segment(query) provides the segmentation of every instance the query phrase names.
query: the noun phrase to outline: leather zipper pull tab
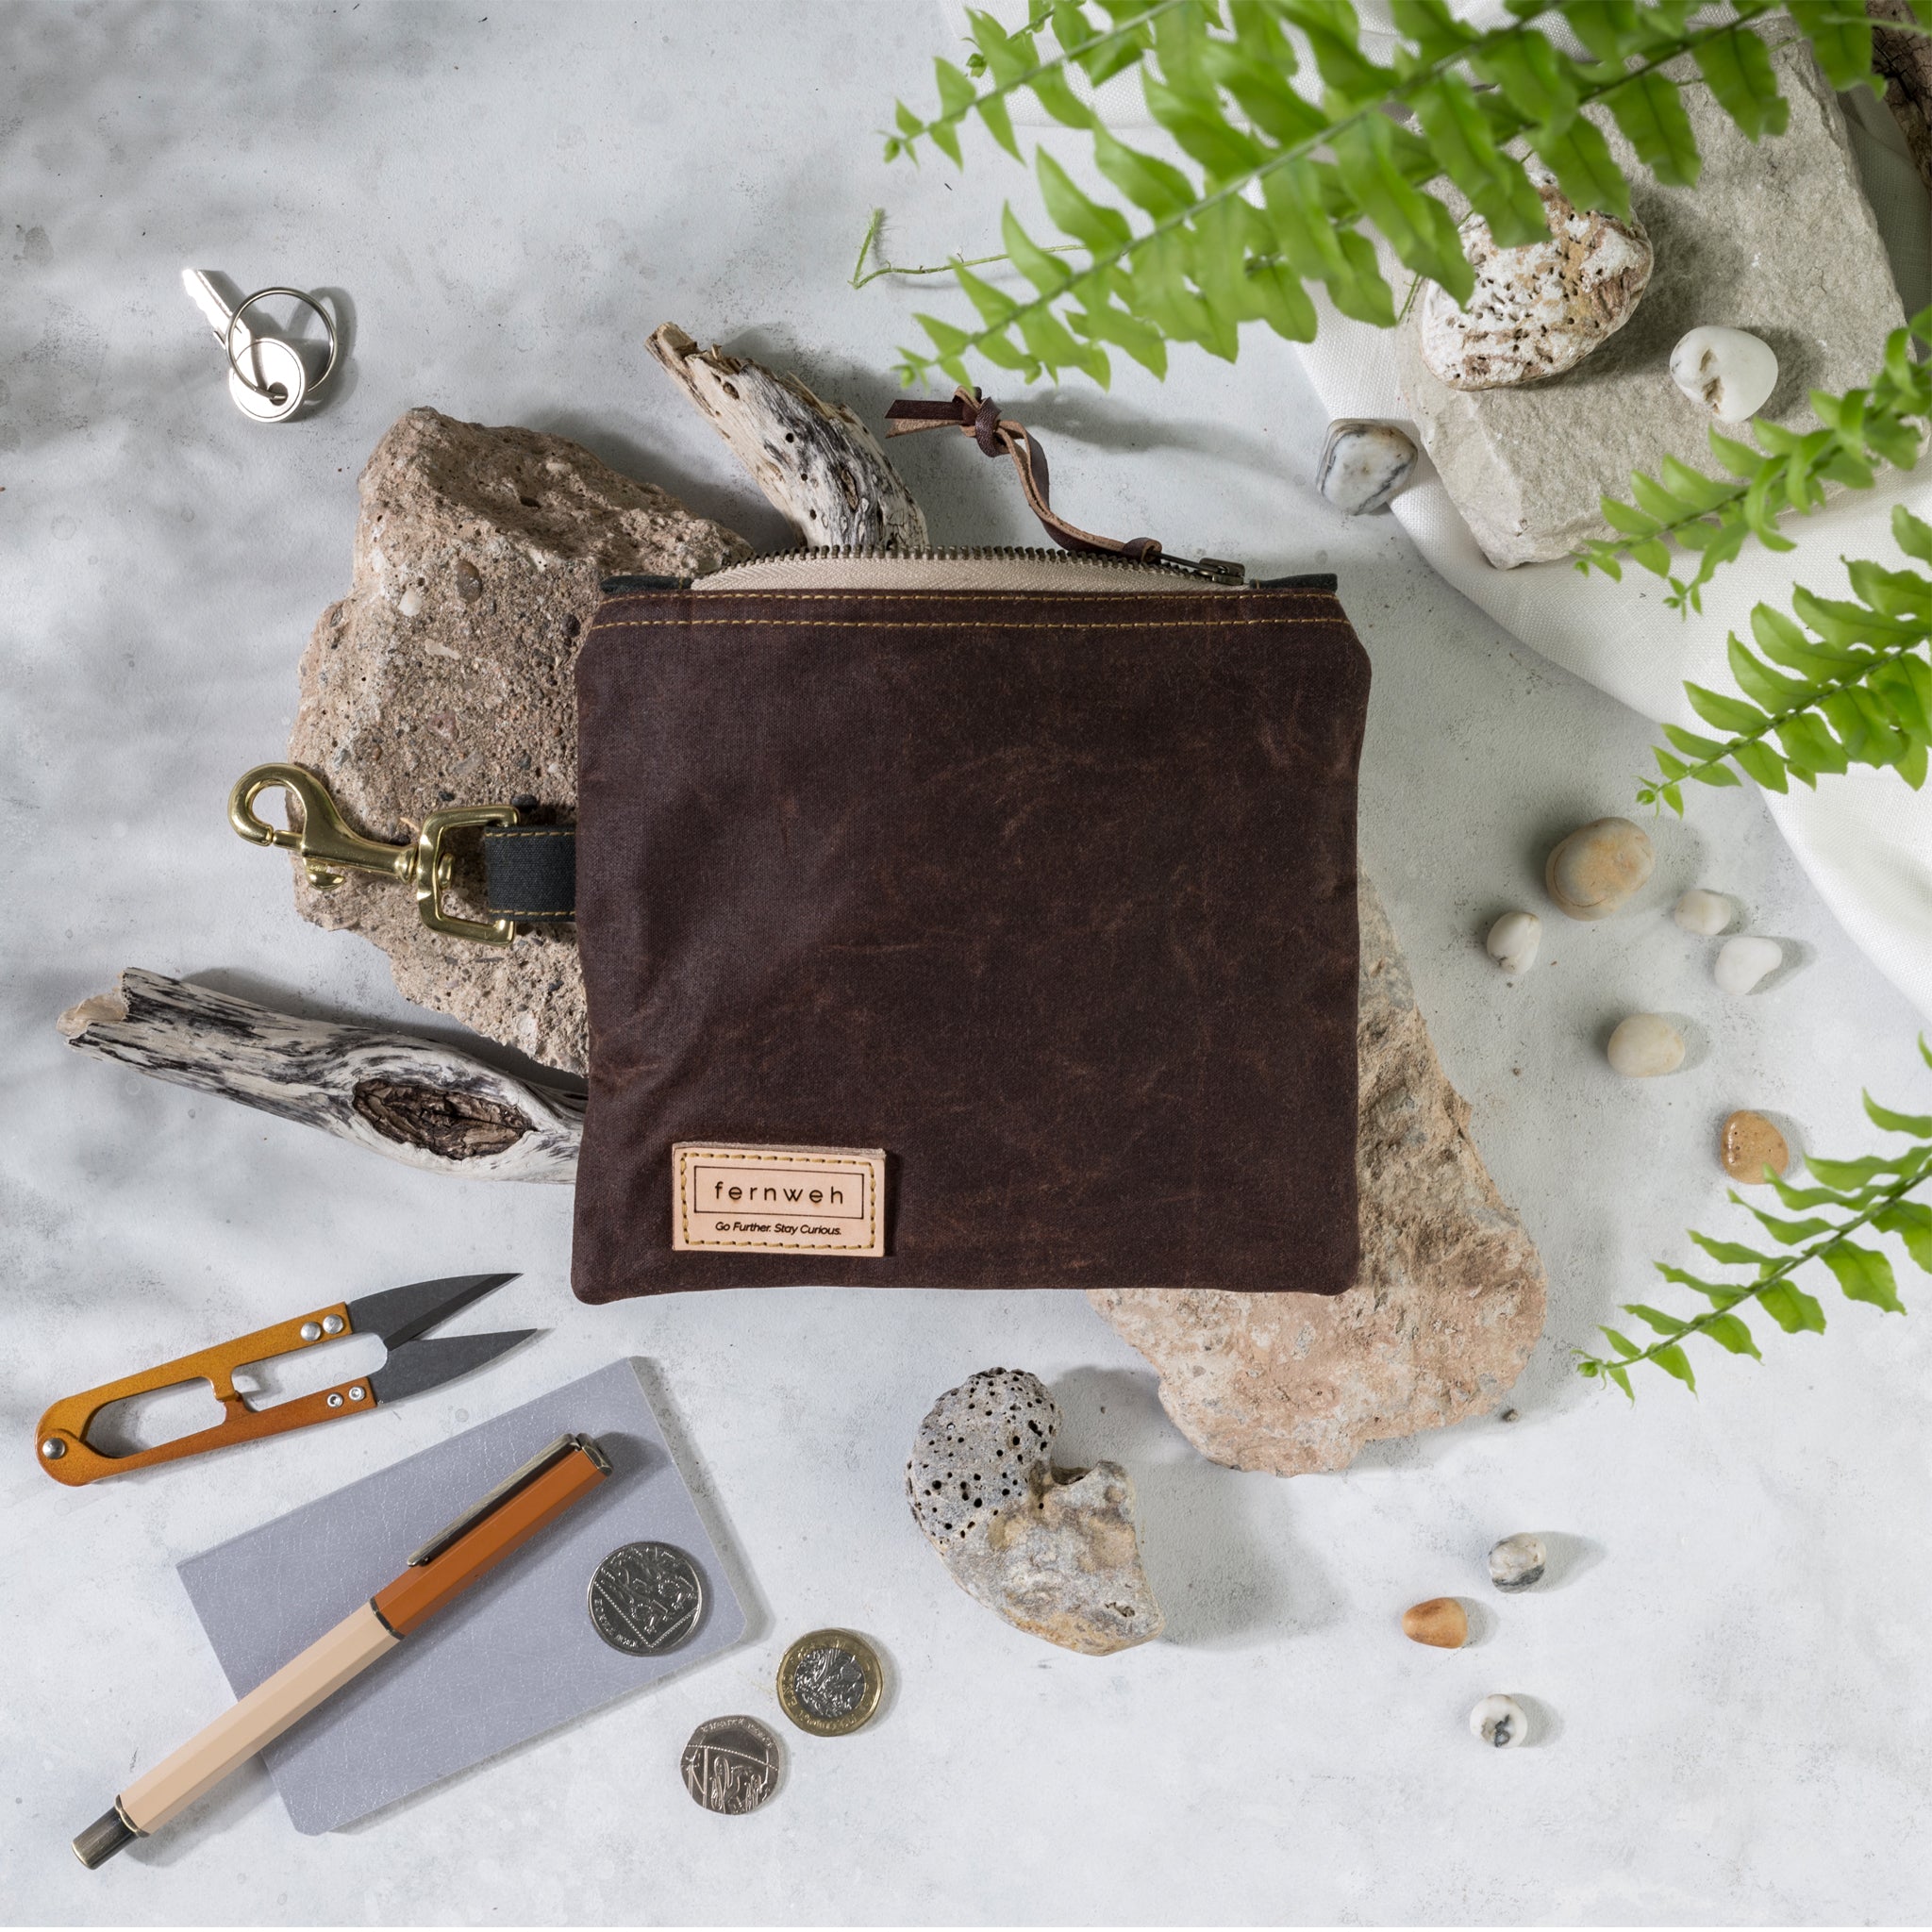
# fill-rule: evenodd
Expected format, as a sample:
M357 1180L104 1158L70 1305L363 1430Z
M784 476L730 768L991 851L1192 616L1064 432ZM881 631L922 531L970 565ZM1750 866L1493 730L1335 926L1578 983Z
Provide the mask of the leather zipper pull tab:
M948 401L900 399L888 408L889 437L950 425L973 437L983 454L995 458L1004 454L1010 458L1028 505L1058 547L1072 552L1121 557L1136 562L1156 563L1166 560L1158 539L1111 540L1078 528L1058 515L1050 506L1048 463L1042 446L1019 422L1002 417L996 403L961 384Z

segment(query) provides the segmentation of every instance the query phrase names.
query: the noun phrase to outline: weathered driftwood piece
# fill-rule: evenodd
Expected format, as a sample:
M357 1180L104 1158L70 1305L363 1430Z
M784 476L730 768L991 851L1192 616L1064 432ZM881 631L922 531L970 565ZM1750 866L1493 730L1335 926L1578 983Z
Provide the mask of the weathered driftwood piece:
M1916 18L1907 0L1866 0L1866 10L1874 25L1874 71L1885 83L1885 99L1906 140L1910 155L1928 190L1932 190L1932 42L1912 28ZM1901 23L1903 27L1888 26L1886 23Z
M403 1033L292 1017L208 989L136 968L124 970L116 991L89 998L60 1016L58 1027L76 1050L324 1130L414 1167L472 1178L572 1183L575 1176L584 1103L575 1094L516 1078L448 1044Z
M665 324L647 340L654 356L712 423L767 496L807 545L914 551L929 547L924 515L869 430L849 408L823 401L794 376L776 373L714 347L708 351L675 325Z

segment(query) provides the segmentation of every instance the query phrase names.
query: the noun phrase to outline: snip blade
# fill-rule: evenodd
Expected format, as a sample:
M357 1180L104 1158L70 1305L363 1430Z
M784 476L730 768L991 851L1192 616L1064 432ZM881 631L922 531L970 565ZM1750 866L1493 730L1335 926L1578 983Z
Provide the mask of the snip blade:
M378 1335L392 1352L502 1284L515 1278L513 1272L442 1278L411 1284L352 1300L346 1305L354 1332Z
M416 1339L392 1348L382 1367L366 1379L379 1405L441 1386L488 1363L540 1331L534 1329L443 1338Z

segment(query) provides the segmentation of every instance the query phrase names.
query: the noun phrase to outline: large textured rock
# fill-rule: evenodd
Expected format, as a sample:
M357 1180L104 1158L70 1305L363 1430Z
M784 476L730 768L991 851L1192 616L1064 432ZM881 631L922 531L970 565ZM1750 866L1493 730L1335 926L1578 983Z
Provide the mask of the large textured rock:
M1905 317L1838 103L1803 42L1793 38L1771 56L1790 108L1788 132L1752 145L1724 114L1687 61L1674 67L1705 164L1694 190L1657 185L1606 115L1601 120L1656 256L1643 301L1626 326L1569 373L1532 386L1470 391L1448 387L1424 366L1414 325L1399 332L1397 350L1404 393L1426 448L1453 501L1492 564L1505 567L1566 556L1587 539L1611 535L1598 506L1604 492L1628 500L1631 471L1655 472L1667 452L1717 475L1706 440L1708 415L1678 391L1668 371L1671 349L1689 329L1707 323L1746 329L1771 345L1781 375L1762 416L1791 426L1816 426L1806 397L1812 388L1839 391L1865 383L1880 364L1885 338ZM1790 32L1781 21L1764 30L1774 42Z
M1165 1622L1141 1569L1132 1478L1119 1465L1104 1461L1084 1472L1056 1470L1050 1457L1062 1419L1040 1379L1024 1372L995 1369L980 1372L940 1397L922 1424L906 1473L907 1492L913 1517L962 1590L1022 1630L1085 1655L1108 1655L1158 1636Z
M440 806L536 798L540 821L574 818L577 781L574 657L607 573L697 575L750 554L744 541L564 439L518 428L485 428L417 408L385 434L362 473L351 593L323 613L304 658L290 759L322 773L352 824L370 836L401 841L410 824ZM410 893L386 882L353 876L326 894L309 886L295 867L297 908L316 924L360 933L386 951L402 994L558 1068L581 1073L587 1058L583 988L573 927L526 931L503 951L437 935L421 924ZM454 903L458 912L480 913L474 848L458 855Z
M1291 1474L1345 1468L1365 1444L1446 1425L1493 1407L1518 1376L1543 1325L1546 1274L1530 1237L1498 1194L1468 1133L1469 1108L1448 1083L1430 1042L1400 953L1379 900L1364 881L1361 896L1359 1201L1363 1261L1357 1285L1340 1296L1146 1290L1090 1290L1090 1300L1160 1373L1160 1400L1183 1433L1207 1457L1236 1467Z

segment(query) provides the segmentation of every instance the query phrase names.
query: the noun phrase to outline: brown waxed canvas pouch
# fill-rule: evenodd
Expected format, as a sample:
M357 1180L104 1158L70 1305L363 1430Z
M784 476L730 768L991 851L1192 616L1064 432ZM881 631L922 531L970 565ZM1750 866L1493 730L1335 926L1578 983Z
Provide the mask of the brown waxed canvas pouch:
M590 1100L576 1191L574 1283L585 1301L702 1289L789 1285L1010 1289L1121 1286L1338 1293L1357 1271L1356 787L1370 670L1327 578L1229 589L1137 563L1021 552L892 557L824 552L736 567L689 586L611 586L580 653L577 917L591 1029Z

